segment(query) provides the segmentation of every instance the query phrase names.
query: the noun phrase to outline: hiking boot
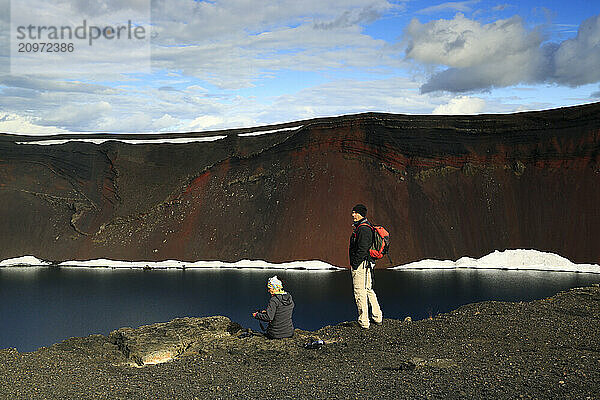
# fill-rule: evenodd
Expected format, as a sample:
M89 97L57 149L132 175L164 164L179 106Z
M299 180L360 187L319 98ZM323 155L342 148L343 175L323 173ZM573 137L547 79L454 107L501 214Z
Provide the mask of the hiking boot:
M352 328L359 327L365 329L369 329L369 328L368 324L366 327L362 325L357 321L347 321L339 324L339 326L348 327Z

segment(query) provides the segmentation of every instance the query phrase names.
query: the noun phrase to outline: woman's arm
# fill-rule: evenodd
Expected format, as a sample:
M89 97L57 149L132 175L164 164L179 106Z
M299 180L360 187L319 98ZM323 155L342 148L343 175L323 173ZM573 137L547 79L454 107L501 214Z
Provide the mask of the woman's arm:
M272 321L275 315L275 314L277 307L277 302L276 304L275 296L272 296L270 300L266 310L263 312L258 312L253 316L257 319L268 322Z

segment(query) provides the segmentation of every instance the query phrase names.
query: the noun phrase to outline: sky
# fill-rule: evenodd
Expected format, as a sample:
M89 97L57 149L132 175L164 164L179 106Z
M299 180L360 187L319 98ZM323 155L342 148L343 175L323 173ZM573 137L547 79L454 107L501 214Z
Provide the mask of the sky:
M408 114L466 114L507 113L554 108L600 101L600 1L585 0L465 1L373 0L217 0L211 1L177 0L0 0L0 73L0 132L30 134L81 132L143 133L154 132L190 132L257 126L320 117L369 112ZM82 26L95 25L106 35L92 41L92 31L82 40L50 37L50 27ZM17 46L27 43L73 44L72 51L42 52L16 52ZM143 35L126 37L136 26ZM116 39L115 30L124 34Z

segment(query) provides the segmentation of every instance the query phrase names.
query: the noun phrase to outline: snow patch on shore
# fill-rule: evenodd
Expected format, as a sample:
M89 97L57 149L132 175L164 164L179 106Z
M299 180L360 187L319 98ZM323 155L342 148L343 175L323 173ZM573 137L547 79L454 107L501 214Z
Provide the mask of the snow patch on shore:
M23 256L21 257L13 258L0 261L0 267L26 266L48 266L52 263L45 261L41 260L33 256Z
M543 252L536 250L512 249L503 251L496 251L478 259L467 257L463 257L455 261L447 260L438 260L428 259L391 268L397 270L424 269L497 269L520 270L533 270L595 273L600 274L600 266L595 264L576 264L565 258L556 254Z
M32 256L27 256L5 260L0 263L0 267L31 266L47 266L51 265L61 267L107 268L134 269L212 269L224 268L245 269L287 269L310 270L329 270L342 269L321 261L316 260L308 261L299 261L283 263L271 263L260 260L243 260L233 263L229 263L218 261L206 261L188 262L176 260L155 261L129 261L105 259L100 259L77 261L67 261L55 264L42 260Z
M153 262L149 261L128 261L105 259L100 259L80 261L67 261L56 264L39 259L33 256L24 256L0 261L0 267L54 266L63 267L130 269L240 269L337 270L344 269L318 260L281 263L271 263L260 260L243 260L232 263L217 261L204 261L188 262L176 260L170 260ZM519 270L532 270L591 273L600 274L600 266L595 264L576 264L565 258L555 254L532 250L513 250L497 251L478 259L463 257L456 261L429 259L389 268L393 270L444 269L496 269Z
M139 268L162 269L199 269L222 268L234 268L243 269L247 268L260 269L293 269L316 270L329 270L338 268L321 261L299 261L284 263L270 263L260 260L243 260L233 263L228 263L220 261L207 261L187 262L175 260L157 261L159 262L135 261L136 262L102 259L95 259L97 260L79 261L68 261L58 264L58 266L71 267L99 267L122 268Z

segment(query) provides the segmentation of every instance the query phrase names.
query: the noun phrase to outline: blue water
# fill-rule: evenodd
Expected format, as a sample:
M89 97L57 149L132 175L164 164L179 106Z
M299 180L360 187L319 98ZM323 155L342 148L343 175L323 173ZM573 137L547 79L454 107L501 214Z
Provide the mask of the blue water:
M350 273L346 271L251 270L229 269L197 270L133 270L42 268L0 268L0 348L15 347L20 351L32 351L42 346L47 346L73 336L85 336L96 333L106 334L115 329L126 326L133 327L188 316L224 315L246 327L258 329L258 323L250 315L252 311L264 308L269 300L264 286L268 277L277 274L295 300L294 324L298 328L310 330L357 318L352 295ZM452 310L463 304L486 300L525 301L550 296L561 290L600 282L600 275L579 273L484 270L447 270L379 271L375 272L375 289L386 318L403 318L410 316L416 320Z

